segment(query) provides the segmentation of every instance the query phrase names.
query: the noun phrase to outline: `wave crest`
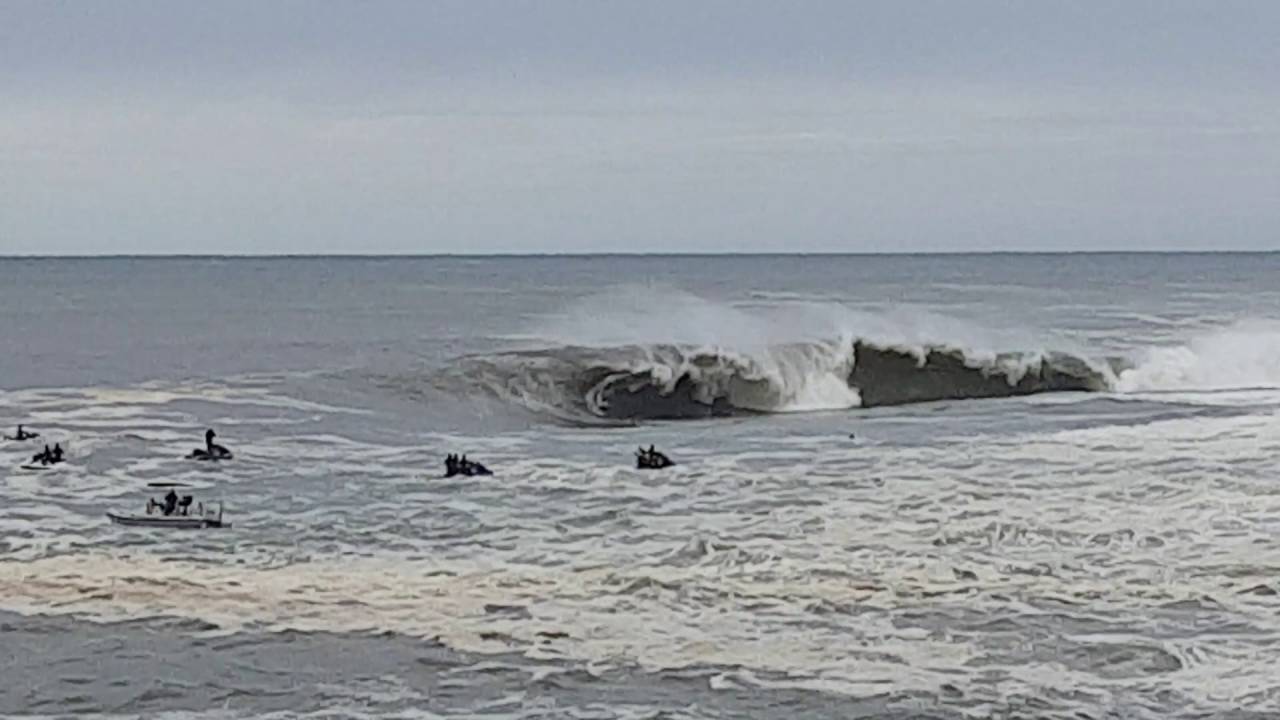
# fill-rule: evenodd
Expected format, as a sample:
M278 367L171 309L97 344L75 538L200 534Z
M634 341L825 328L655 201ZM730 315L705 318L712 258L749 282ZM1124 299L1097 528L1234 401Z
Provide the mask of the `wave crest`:
M466 357L434 379L436 386L455 393L481 392L571 422L689 419L737 415L871 407L950 399L1004 397L1045 392L1108 390L1113 375L1079 357L1058 353L1008 353L985 357L950 347L900 348L847 339L783 344L752 352L669 344L624 346L608 348L567 347Z
M1149 348L1138 364L1119 372L1117 387L1124 392L1191 390L1271 389L1280 388L1280 321L1254 319L1211 330L1190 338L1180 344Z

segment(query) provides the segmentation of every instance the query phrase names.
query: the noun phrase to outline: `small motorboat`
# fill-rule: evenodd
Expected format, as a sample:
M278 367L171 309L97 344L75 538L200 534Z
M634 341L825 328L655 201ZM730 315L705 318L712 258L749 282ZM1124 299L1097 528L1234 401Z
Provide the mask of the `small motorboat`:
M222 521L223 510L220 502L215 513L211 508L207 510L201 505L193 514L167 514L152 512L153 504L149 503L147 513L139 515L122 515L109 512L105 514L113 523L125 526L186 529L229 528L232 524Z

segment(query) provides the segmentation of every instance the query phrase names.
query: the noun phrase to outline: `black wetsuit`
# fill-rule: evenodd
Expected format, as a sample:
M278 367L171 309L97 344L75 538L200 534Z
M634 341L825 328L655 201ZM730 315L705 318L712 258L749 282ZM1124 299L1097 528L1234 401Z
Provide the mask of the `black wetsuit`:
M637 469L661 469L675 465L664 453L658 452L652 444L648 450L640 449L637 453Z
M48 446L46 445L41 453L38 453L32 458L32 462L38 462L45 466L53 462L53 455Z

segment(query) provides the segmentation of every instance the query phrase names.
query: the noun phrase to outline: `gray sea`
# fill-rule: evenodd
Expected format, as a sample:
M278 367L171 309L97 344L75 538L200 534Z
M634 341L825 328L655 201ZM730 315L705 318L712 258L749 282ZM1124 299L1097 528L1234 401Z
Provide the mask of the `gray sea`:
M1280 711L1280 254L970 256L0 259L0 425L11 435L19 422L43 437L0 444L0 715L219 718L1270 718ZM201 503L222 505L230 528L188 531L113 526L104 513L142 513L153 482L178 482ZM185 459L209 427L236 457L216 464ZM464 453L495 471L493 477L442 477L445 454ZM62 444L69 461L46 471L20 468L45 442ZM653 443L678 463L665 471L635 470L635 449Z

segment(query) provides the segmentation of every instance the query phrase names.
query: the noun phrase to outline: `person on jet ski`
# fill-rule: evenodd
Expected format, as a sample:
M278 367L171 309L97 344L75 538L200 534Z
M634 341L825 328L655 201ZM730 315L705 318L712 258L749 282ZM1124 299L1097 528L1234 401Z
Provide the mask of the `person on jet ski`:
M12 437L13 440L22 441L39 437L39 433L30 433L26 432L23 425L18 425L16 435Z
M173 514L177 506L179 498L174 490L170 489L167 495L165 496L162 511L164 515L168 516Z
M446 459L446 477L452 477L457 475L472 476L482 476L493 474L483 464L468 460L465 454L461 456L454 454L449 454Z
M38 462L43 465L49 465L52 461L52 454L48 445L46 444L42 452L38 453L32 457L32 462Z
M640 448L637 452L637 469L660 469L669 467L675 464L664 454L656 450L655 445L650 445L649 449Z
M232 453L225 447L213 442L213 438L216 437L216 432L212 429L208 429L205 434L205 447L193 450L187 457L191 459L202 460L228 460L233 457Z
M639 447L636 453L637 459L637 468L644 469L649 469L657 467L656 463L655 448L652 444L648 449Z

